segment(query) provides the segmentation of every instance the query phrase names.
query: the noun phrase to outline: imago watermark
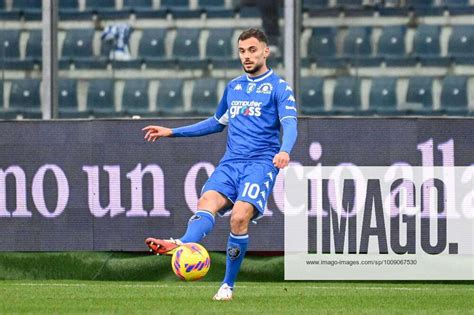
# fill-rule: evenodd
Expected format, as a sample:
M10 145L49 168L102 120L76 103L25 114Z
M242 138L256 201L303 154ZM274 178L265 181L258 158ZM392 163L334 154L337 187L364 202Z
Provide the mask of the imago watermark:
M285 171L284 191L285 207L285 280L344 280L348 279L371 280L433 280L437 279L474 280L474 167L423 167L401 166L379 167L360 167L352 165L342 165L335 167L314 167L292 166Z

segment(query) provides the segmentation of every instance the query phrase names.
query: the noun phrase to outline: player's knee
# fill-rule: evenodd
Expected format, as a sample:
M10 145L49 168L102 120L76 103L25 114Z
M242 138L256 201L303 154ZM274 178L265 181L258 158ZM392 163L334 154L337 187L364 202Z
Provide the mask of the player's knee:
M216 213L220 207L220 206L217 201L213 198L205 194L198 200L197 208L201 210L205 210L209 211L213 213Z
M247 231L248 225L250 220L249 219L245 214L233 213L230 220L231 230L236 233L240 233L245 232Z

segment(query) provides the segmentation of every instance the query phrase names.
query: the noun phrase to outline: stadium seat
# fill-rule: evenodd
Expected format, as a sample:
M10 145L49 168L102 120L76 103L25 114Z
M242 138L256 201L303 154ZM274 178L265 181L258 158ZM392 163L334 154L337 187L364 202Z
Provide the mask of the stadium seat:
M306 10L314 9L325 8L329 6L328 2L330 2L327 0L303 0L303 9Z
M89 58L93 56L93 52L92 43L94 35L94 29L72 29L67 31L65 39L63 45L62 54L62 58L71 58L73 59L78 57L83 58Z
M411 7L430 7L434 6L433 0L405 0L405 5Z
M153 6L153 0L124 0L123 9L125 10L129 10L134 11L138 9L138 10L142 9L141 10L145 9L146 10L151 10Z
M126 114L130 115L134 115L147 116L151 114L149 108L149 98L148 96L149 80L141 79L135 79L133 80L126 80L123 94L122 99L122 108Z
M225 59L219 58L215 59L211 59L213 69L238 69L242 67L240 59L232 59L234 58L229 59L223 58Z
M78 110L77 93L77 81L68 79L58 79L59 84L58 91L59 105L59 109Z
M0 60L7 58L19 58L20 56L19 44L20 38L20 31L13 29L4 29L0 31L0 42L1 46L0 53Z
M212 115L215 111L218 103L217 94L217 87L218 83L217 79L211 78L201 78L194 81L194 86L192 94L191 106L193 111L194 112L199 115Z
M36 79L23 79L19 80L13 80L12 82L9 100L9 110L14 111L22 115L26 118L41 118L41 110L40 89L40 85L41 81Z
M7 110L4 106L4 96L3 98L4 92L4 81L0 81L0 119L16 119L17 115L18 114L14 111L11 111Z
M442 15L444 11L444 7L435 5L435 0L407 0L405 4L405 6L413 10L415 16L438 16Z
M372 85L370 90L369 99L369 109L374 111L379 114L384 115L394 115L401 114L401 112L397 110L397 96L396 91L397 79L392 77L374 77L372 80Z
M60 81L59 79L58 96L59 107L58 110L58 114L60 118L86 118L89 116L89 112L85 111L80 112L78 109L77 80L61 79Z
M417 29L414 37L413 46L413 54L420 56L439 56L441 51L440 46L440 26L436 25L419 25Z
M463 115L467 114L468 108L468 78L464 76L446 76L443 80L442 84L441 99L441 108L446 114L453 115Z
M206 45L206 56L210 58L217 58L215 59L224 58L232 58L233 52L232 41L232 37L234 30L232 29L212 29L209 34L209 36Z
M31 31L30 31L28 40L26 48L26 58L31 59L37 61L41 61L42 53L42 31L40 30L33 30Z
M59 0L59 8L60 10L63 9L77 10L79 9L78 4L78 0Z
M370 38L372 29L369 27L350 27L343 41L343 53L345 56L357 58L359 56L367 56L371 55L372 51L371 46L371 42Z
M157 97L156 102L159 113L170 116L175 115L180 115L184 114L183 90L183 85L184 83L182 79L169 79L165 80L161 80L158 89Z
M433 79L432 77L410 77L408 84L408 88L406 98L406 109L409 114L428 114L432 113L433 105L432 89Z
M312 28L312 34L309 40L308 47L308 55L316 58L325 57L332 57L336 55L336 29L331 27L322 27L318 28Z
M15 9L21 9L19 10L28 9L36 9L41 10L42 6L42 1L34 0L13 0L12 3L12 8Z
M91 10L79 11L79 1L77 0L60 0L59 3L59 20L91 20L93 16L92 12Z
M188 18L199 18L202 11L198 9L190 9L190 5L189 0L161 0L160 7L164 9L168 10L175 19Z
M61 59L60 62L65 63L68 61L73 64L75 69L79 70L80 69L85 69L104 70L106 69L108 64L108 60L104 58L75 58L74 60L70 61L67 59Z
M180 58L186 58L184 59L195 58L199 58L199 43L200 29L195 29L187 28L185 29L178 29L176 37L173 46L173 56Z
M97 11L101 9L115 9L115 0L86 0L86 9L92 10L93 11Z
M355 77L340 77L336 79L336 84L333 97L333 105L332 110L338 113L356 114L360 111L361 103L361 97L360 92L361 84L359 78Z
M3 2L3 6L4 7L0 8L0 21L19 21L21 18L21 14L20 10L15 10L17 9L7 11L5 7L5 3ZM3 1L4 1L5 0L0 0L0 2Z
M382 33L379 39L377 47L378 47L378 52L376 53L380 56L403 56L406 54L405 45L405 41L406 27L399 25L397 26L386 26L382 29Z
M442 4L448 6L452 6L465 7L469 6L469 0L442 0Z
M312 115L322 115L326 114L324 103L323 91L323 87L324 81L321 77L302 77L300 82L301 102L301 110L303 114Z
M99 117L112 117L118 114L115 110L114 94L115 92L114 81L110 79L95 79L89 81L89 86L87 94L87 108L92 112L94 116Z
M86 0L86 11L92 12L97 14L99 20L102 19L124 19L129 17L130 11L128 10L117 10L115 0Z
M189 0L161 0L160 5L161 7L170 8L189 8Z
M337 5L344 6L350 6L354 7L358 6L362 6L362 4L363 0L337 0Z
M165 45L166 29L144 29L142 35L139 45L138 51L138 55L146 59L161 58L165 58Z
M341 8L336 6L329 6L329 2L328 0L328 5L323 7L316 6L312 6L304 7L304 9L307 9L309 18L331 17L339 17L341 13Z
M474 6L469 5L469 0L443 0L442 3L446 8L451 16L462 15L470 15L474 14Z
M209 8L207 7L216 8L224 8L226 4L226 1L224 0L198 0L198 7L203 8Z
M452 56L474 56L474 25L458 25L453 27L452 33L449 39L448 46L448 54Z

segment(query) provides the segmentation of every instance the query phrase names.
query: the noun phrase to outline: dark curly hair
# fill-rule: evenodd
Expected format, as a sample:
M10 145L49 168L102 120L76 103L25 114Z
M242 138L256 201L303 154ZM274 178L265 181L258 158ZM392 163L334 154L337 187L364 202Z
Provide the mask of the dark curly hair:
M252 38L256 38L259 42L263 42L266 44L268 44L268 40L266 34L262 31L258 29L253 28L249 28L241 33L238 38L238 41L244 40L254 37Z

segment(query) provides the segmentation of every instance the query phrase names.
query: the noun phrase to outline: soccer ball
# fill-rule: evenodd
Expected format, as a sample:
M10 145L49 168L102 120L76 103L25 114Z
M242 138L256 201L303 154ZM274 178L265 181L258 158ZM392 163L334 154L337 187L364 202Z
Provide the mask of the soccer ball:
M208 272L210 268L210 257L207 251L204 247L199 244L195 243L186 243L179 247L173 254L171 262L173 271L178 277L182 279L187 281L191 281L198 280L204 277Z

